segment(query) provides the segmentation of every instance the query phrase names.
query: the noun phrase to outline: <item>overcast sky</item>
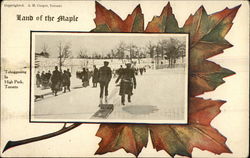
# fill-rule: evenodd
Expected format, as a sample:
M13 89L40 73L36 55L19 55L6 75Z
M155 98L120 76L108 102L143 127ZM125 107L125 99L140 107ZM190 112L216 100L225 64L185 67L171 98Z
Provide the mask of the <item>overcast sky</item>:
M49 47L48 53L49 53L51 57L57 57L58 55L58 46L59 42L66 43L70 43L71 45L72 56L74 57L78 56L80 48L81 49L85 49L87 50L89 55L90 55L94 52L96 52L102 54L110 53L110 50L116 48L119 44L122 41L127 44L133 43L134 44L139 47L143 47L144 46L150 41L153 43L157 43L159 41L163 39L169 39L170 37L175 38L179 40L184 41L186 40L186 34L179 34L178 36L171 34L121 34L99 34L93 34L95 35L88 33L83 33L75 34L77 33L57 34L49 33L41 34L41 33L35 35L35 52L41 53L43 45L45 44Z

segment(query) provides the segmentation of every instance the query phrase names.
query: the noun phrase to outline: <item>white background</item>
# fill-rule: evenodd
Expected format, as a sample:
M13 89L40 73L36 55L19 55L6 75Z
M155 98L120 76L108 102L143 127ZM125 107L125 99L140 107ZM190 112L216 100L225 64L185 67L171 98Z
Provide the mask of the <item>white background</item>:
M209 14L220 11L226 7L231 8L236 6L242 4L234 20L234 24L225 38L235 46L225 50L223 54L217 56L210 59L225 67L236 72L236 75L225 78L226 83L217 88L215 91L207 93L201 96L208 99L219 99L228 101L221 108L222 112L210 124L228 139L226 143L234 154L228 154L216 155L206 151L202 151L195 148L193 152L193 157L246 157L248 154L248 143L249 87L248 79L249 67L249 18L249 8L247 2L235 1L173 1L171 5L176 18L181 28L185 21L191 13L193 14L202 4ZM30 30L70 31L89 31L96 27L93 20L95 17L95 3L90 1L82 2L78 1L74 2L59 1L49 2L21 2L2 2L1 9L1 17L2 21L1 26L1 60L8 61L8 63L2 61L1 70L7 67L14 69L18 68L22 64L29 64L30 42ZM25 75L13 76L24 79L24 84L20 88L15 90L11 89L7 90L3 88L3 81L1 77L1 153L8 140L18 140L44 134L55 131L61 128L63 124L47 124L49 123L33 124L29 123L28 117L29 107L29 72ZM20 156L24 157L31 156L65 156L93 156L101 139L95 135L99 125L95 124L85 124L75 129L62 135L49 139L13 148L5 152L2 156ZM149 1L100 1L107 9L111 9L123 19L132 12L135 7L140 4L144 15L145 25L152 20L153 16L160 14L167 1L157 1L153 2ZM70 23L66 22L56 23L58 22L34 21L16 21L16 14L39 16L40 14L53 16L66 15L75 15L79 17L79 21ZM13 4L24 4L24 5L36 3L43 4L61 4L62 8L25 8L4 7L4 3ZM140 157L157 156L169 156L165 151L157 152L152 146L150 138L148 146L142 150ZM110 153L103 155L108 157L115 156L134 156L131 154L127 154L123 149L116 152Z

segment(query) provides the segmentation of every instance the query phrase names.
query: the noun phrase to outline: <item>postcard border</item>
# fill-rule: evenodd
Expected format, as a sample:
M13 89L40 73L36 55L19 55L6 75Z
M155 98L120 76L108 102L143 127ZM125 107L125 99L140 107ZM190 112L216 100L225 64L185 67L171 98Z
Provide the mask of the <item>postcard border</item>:
M190 86L189 81L190 65L189 67L190 61L190 33L178 32L134 32L97 32L77 31L48 31L42 30L44 31L38 30L30 30L30 75L29 82L30 80L29 89L29 123L76 123L95 124L134 124L157 125L189 125L189 94ZM34 32L54 33L90 33L97 34L95 33L102 34L108 33L110 34L114 34L118 33L125 34L129 33L130 34L174 34L184 34L188 35L188 49L187 55L188 53L188 58L187 71L188 69L187 76L188 74L187 81L187 123L148 123L124 122L99 122L71 121L32 121L31 118L31 105L32 79L32 58L32 33Z

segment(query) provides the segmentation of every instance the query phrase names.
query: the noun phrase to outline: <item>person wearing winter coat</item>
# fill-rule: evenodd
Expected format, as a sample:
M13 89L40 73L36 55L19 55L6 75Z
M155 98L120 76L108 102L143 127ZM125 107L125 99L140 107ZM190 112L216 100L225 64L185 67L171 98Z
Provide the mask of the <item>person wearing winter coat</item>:
M109 83L112 77L112 71L110 67L108 67L109 62L108 61L104 61L104 66L103 66L99 69L98 76L98 80L100 84L100 104L102 104L103 94L104 90L105 92L105 103L109 102L108 101L107 99L108 93L108 89Z
M70 78L68 73L65 69L64 72L62 75L62 85L64 89L64 93L66 93L66 89L68 89L70 92L69 84L70 86Z
M97 87L98 79L98 71L99 71L96 67L96 65L93 66L94 70L93 68L93 74L92 79L93 87Z
M133 87L135 90L136 86L136 81L134 69L131 68L131 63L127 63L126 66L125 70L124 68L123 70L117 79L116 82L117 83L118 83L120 79L121 80L120 85L120 89L119 94L121 97L121 104L124 105L125 105L125 95L128 95L128 102L131 102L131 97L133 94Z
M88 72L84 67L82 73L81 71L82 83L83 87L87 87L89 84L89 76Z
M61 82L62 76L60 71L58 71L58 67L56 66L55 65L55 69L52 74L51 79L51 84L52 82L51 86L52 92L53 92L55 96L57 96L57 92L61 89Z

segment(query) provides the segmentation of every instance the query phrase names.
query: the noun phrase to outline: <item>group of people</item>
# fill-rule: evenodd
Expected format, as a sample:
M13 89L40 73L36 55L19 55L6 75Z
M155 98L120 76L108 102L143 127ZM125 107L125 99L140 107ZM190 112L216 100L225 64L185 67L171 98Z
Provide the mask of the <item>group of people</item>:
M120 80L120 85L119 83L120 89L119 94L121 97L121 104L124 105L125 105L125 95L128 95L128 102L131 102L131 97L133 94L133 87L134 89L136 88L136 84L135 71L131 66L131 63L127 63L126 65L126 69L121 66L116 72L118 76L118 77L115 82L116 83L118 83ZM107 96L108 98L108 90L109 84L111 80L112 76L112 72L113 72L109 66L108 67L109 63L108 61L104 61L104 66L100 67L99 70L94 66L93 75L93 79L92 80L96 87L97 85L97 81L100 85L100 96L99 94L100 100L100 104L103 104L103 94L105 97L105 103L109 102L108 101Z
M52 92L53 92L55 96L57 96L57 92L61 90L61 88L63 88L63 92L66 93L66 90L70 91L70 86L71 80L70 82L71 74L69 70L69 69L62 71L64 72L59 71L57 66L55 66L55 69L52 74L51 79L51 86Z
M41 87L41 85L44 89L45 88L49 86L49 81L52 74L51 75L50 69L46 74L43 70L41 74L40 73L39 71L37 72L36 77L36 85L37 87Z
M77 71L76 73L76 77L82 80L82 86L85 87L89 86L89 80L92 76L92 72L87 69L88 68L83 68L81 72Z
M40 87L41 84L44 88L48 87L51 87L51 89L55 96L57 96L57 92L63 89L63 92L66 93L66 90L70 91L70 86L71 80L70 82L71 74L69 70L69 69L62 71L64 72L59 71L57 66L55 66L55 70L51 74L49 70L48 73L44 74L44 70L40 76L40 72L38 71L36 75L36 83L37 87Z
M131 103L131 96L133 95L133 91L136 87L136 78L135 76L139 74L138 71L141 75L146 71L145 67L141 68L133 68L131 63L127 63L125 68L121 65L119 69L115 70L111 70L111 68L107 65L109 65L109 61L104 61L104 65L98 69L95 65L93 65L93 69L94 70L90 71L86 68L83 68L81 72L76 72L76 74L77 78L81 79L83 87L85 87L89 86L89 81L92 76L93 89L94 88L96 88L98 83L100 84L100 104L103 104L103 97L106 104L107 102L108 104L108 90L109 84L112 78L112 76L118 76L115 82L117 84L119 81L120 91L119 89L119 94L121 97L121 104L125 106L125 95L127 95L127 101ZM51 74L49 70L45 75L43 71L41 75L40 75L39 71L36 76L37 86L40 87L40 84L42 80L47 80L45 81L52 84L50 86L55 96L57 96L57 92L63 89L65 94L66 90L70 91L70 86L71 80L70 82L71 74L69 70L69 69L62 71L64 72L59 71L57 66L55 66L55 70Z
M139 68L135 68L135 75L138 75L140 72L140 75L143 75L144 72L146 72L146 68L145 67L141 67Z
M108 67L109 62L105 61L104 64L104 66L99 68L99 69L95 66L97 65L93 65L93 69L94 70L90 71L86 68L83 68L81 72L76 72L77 79L78 78L82 80L82 86L85 87L89 86L89 81L92 76L93 89L94 88L96 88L98 83L99 83L101 88L100 93L100 97L102 101L104 90L105 92L105 102L107 102L108 90L108 85L112 77L112 72L110 67Z
M76 76L77 78L82 80L82 86L85 87L89 86L89 84L90 86L89 81L92 76L93 88L97 87L98 77L98 70L94 64L93 69L92 71L87 70L89 69L87 68L83 68L82 71L78 71L76 72Z

